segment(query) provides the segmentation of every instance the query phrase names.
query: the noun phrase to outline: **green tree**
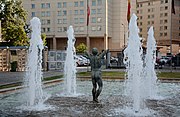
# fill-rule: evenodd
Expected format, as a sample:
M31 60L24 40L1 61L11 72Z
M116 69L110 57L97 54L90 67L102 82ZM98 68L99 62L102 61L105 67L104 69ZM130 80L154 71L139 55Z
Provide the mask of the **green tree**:
M9 45L13 45L18 46L28 45L28 38L26 33L24 29L27 15L27 12L23 9L22 2L21 0L1 0L0 3L0 14L2 30L2 39L10 43L9 44Z
M87 46L83 43L80 43L76 48L76 52L79 53L83 53L87 50Z
M44 46L46 46L47 43L46 38L46 34L44 33L42 33L41 36Z

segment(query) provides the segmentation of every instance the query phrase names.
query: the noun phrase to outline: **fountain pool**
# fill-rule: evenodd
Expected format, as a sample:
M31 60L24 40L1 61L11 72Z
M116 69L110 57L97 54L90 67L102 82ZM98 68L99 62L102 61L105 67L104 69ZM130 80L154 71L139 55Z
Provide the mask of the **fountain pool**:
M90 80L81 80L77 79L77 97L67 97L63 96L63 82L57 85L49 86L43 89L51 95L51 99L50 97L44 104L50 105L55 108L48 110L38 111L34 111L22 110L17 107L21 106L24 103L21 99L23 95L23 90L19 90L19 91L13 94L0 95L0 116L24 117L28 116L39 117L48 117L52 115L56 117L65 116L86 116L90 117L99 116L105 116L109 117L120 116L136 116L131 113L123 113L123 109L128 106L128 107L133 105L132 102L133 102L132 98L127 96L124 91L123 91L125 87L123 82L119 80L106 80L102 83L104 83L104 87L100 97L100 103L92 103L92 95L91 93L92 85ZM138 113L143 116L155 117L176 116L180 115L180 85L177 83L162 83L158 82L157 85L159 90L158 93L159 96L164 97L160 99L145 100L146 107L147 107L151 110L150 115L146 115L146 113ZM61 93L59 97L59 92Z

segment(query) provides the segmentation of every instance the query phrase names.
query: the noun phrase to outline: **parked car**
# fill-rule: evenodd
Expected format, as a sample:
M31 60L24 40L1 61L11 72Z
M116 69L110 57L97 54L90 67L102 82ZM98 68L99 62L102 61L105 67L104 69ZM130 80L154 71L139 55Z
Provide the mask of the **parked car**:
M172 57L162 56L159 61L160 62L162 63L160 64L166 65L164 64L168 64L167 63L171 58Z
M81 55L77 55L78 57L82 59L84 67L85 66L90 65L90 60L85 57Z
M74 58L76 62L76 65L79 66L83 66L84 64L84 63L83 59L76 55L75 54Z

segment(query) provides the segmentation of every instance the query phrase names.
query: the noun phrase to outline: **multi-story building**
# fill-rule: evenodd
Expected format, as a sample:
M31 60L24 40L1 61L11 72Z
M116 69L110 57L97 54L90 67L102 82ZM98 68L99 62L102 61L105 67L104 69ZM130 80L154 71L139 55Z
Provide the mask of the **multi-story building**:
M147 38L147 33L150 26L153 26L154 28L154 35L157 42L157 44L160 48L160 53L162 53L164 55L171 52L171 46L172 48L172 53L175 54L179 53L180 51L180 0L174 0L174 4L175 14L171 12L172 10L172 0L137 0L137 8L138 24L140 31L140 36L146 40ZM172 42L172 47L171 45Z
M76 46L82 43L86 44L89 50L93 48L93 47L97 47L100 51L104 49L109 49L113 53L121 51L126 43L126 38L125 34L126 34L128 28L127 17L127 8L128 4L127 0L23 0L23 4L24 8L28 11L28 23L32 17L37 17L41 19L42 33L46 33L49 50L64 50L67 45L67 36L66 32L71 24L74 28L76 41ZM136 0L131 0L131 14L136 11ZM89 24L87 27L87 3L89 4L90 12L89 20Z

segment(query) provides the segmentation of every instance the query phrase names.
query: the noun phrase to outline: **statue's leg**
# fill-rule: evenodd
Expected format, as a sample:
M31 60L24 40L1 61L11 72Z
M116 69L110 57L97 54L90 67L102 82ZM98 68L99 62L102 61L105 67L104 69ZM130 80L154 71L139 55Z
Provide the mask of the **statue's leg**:
M102 90L103 85L102 80L100 77L97 81L98 87L99 87L97 91L96 90L96 94L95 97L98 102L98 97L100 94Z
M96 82L94 78L92 78L93 90L92 88L93 101L95 101L96 90L97 86Z

